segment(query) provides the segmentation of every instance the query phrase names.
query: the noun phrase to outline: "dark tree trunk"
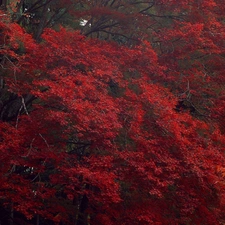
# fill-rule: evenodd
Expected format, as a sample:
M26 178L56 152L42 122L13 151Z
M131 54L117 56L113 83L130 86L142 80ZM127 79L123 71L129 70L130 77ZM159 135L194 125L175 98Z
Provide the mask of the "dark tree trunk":
M0 5L1 9L6 10L7 8L7 0L0 0Z
M86 211L86 210L88 207L88 199L86 195L84 195L81 201L80 208L79 207L79 212L78 216L77 223L76 225L88 225L88 215Z

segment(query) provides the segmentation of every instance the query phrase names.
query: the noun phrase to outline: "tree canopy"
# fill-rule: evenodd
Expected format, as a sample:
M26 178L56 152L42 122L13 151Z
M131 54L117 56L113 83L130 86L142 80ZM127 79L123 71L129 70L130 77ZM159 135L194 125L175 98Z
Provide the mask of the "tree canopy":
M224 4L222 0L193 0L177 1L154 0L148 1L124 0L53 0L13 0L1 1L0 22L0 155L0 223L8 225L18 224L103 225L146 225L201 225L224 224L225 190L225 135L225 90L224 86L225 78L225 47Z

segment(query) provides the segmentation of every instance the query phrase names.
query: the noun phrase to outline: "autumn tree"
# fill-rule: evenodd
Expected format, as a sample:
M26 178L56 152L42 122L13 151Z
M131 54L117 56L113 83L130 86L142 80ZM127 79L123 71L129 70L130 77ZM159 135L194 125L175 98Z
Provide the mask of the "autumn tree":
M1 14L0 32L1 88L0 128L1 142L1 184L0 189L1 215L0 222L7 224L76 224L80 225L109 224L199 224L203 225L220 224L224 223L224 133L223 74L224 50L223 45L224 29L221 11L224 7L221 1L162 1L143 2L135 1L74 1L72 6L70 1L59 1L54 6L52 1L29 1L25 12L12 23L5 13ZM61 10L68 6L68 11L77 23L81 18L87 20L86 26L80 27L81 32L62 27L56 31L51 28L46 29ZM25 15L42 11L37 31L30 18L27 25ZM18 5L10 6L18 11L26 1L12 1ZM21 28L18 24L23 25L25 29Z

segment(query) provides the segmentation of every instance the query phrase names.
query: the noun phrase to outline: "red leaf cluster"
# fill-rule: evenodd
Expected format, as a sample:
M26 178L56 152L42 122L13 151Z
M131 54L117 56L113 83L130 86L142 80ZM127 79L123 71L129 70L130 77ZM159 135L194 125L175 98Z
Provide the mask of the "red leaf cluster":
M17 24L6 22L0 22L1 89L0 158L0 208L18 215L19 220L24 217L33 223L35 217L56 224L60 223L85 225L110 224L162 224L199 224L203 225L224 224L224 148L225 144L224 131L224 87L220 84L224 79L223 57L224 51L220 37L224 37L224 29L219 20L218 9L219 1L196 1L183 1L175 11L174 6L177 1L169 1L167 9L177 13L188 11L187 21L176 21L151 34L161 47L156 47L148 41L139 40L138 44L130 47L96 39L89 39L77 32L62 28L58 31L46 29L42 36L42 42L38 43ZM102 15L115 17L124 13L120 12L103 11ZM160 0L157 5L164 13L166 1ZM199 15L197 8L205 12L207 16ZM95 15L96 8L88 11ZM208 19L213 14L215 19Z

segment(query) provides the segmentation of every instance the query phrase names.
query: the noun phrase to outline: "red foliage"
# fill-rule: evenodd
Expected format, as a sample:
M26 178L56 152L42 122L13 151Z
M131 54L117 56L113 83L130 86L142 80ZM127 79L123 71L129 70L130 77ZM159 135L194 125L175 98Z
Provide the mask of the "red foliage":
M153 34L160 41L161 49L154 49L149 42L139 40L139 44L131 48L104 41L93 39L87 39L76 31L72 31L62 28L57 32L51 29L46 29L42 36L43 40L38 44L17 24L0 22L1 40L1 75L7 85L1 87L2 102L0 132L1 141L0 196L2 207L10 208L29 219L37 215L56 224L62 221L67 224L138 224L206 224L221 224L224 220L224 123L223 114L224 110L223 97L218 97L217 93L225 93L220 83L223 78L223 42L219 38L224 36L224 29L218 21L217 13L220 2L208 1L197 6L207 15L199 15L195 1L182 1L180 12L186 11L190 7L187 21L175 22ZM171 11L177 1L170 1L168 6ZM163 11L165 1L159 1ZM179 101L186 105L177 106ZM212 12L214 20L209 18ZM103 10L104 15L110 13ZM210 113L205 119L205 113Z

